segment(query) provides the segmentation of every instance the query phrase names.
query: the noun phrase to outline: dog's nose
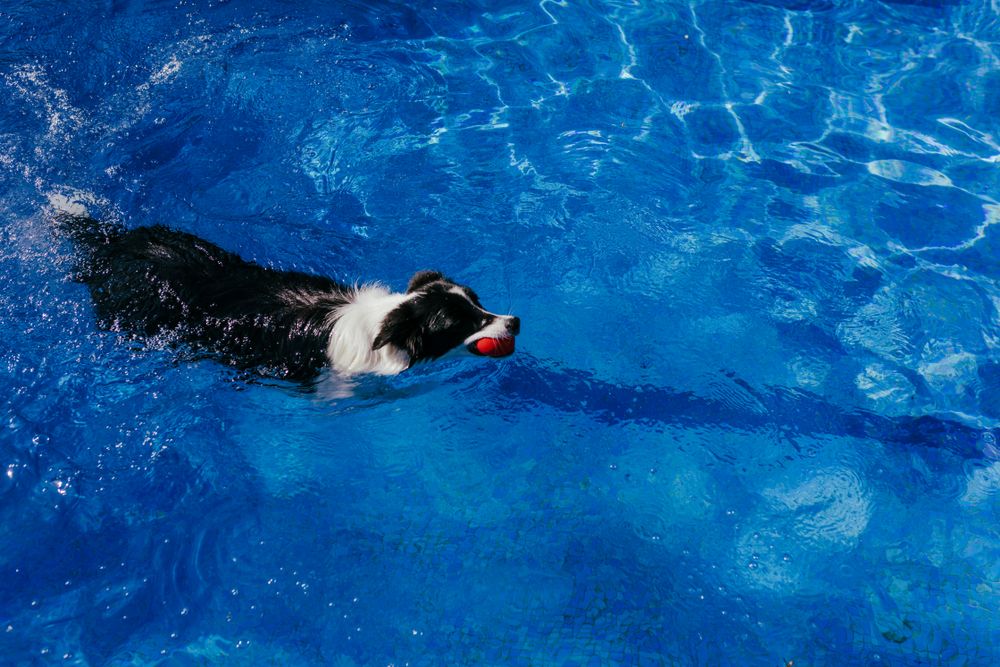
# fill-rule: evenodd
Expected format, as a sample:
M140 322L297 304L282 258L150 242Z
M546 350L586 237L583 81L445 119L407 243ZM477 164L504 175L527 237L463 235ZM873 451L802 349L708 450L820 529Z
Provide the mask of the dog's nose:
M520 331L520 321L519 317L511 317L508 323L508 330L514 335L518 335Z

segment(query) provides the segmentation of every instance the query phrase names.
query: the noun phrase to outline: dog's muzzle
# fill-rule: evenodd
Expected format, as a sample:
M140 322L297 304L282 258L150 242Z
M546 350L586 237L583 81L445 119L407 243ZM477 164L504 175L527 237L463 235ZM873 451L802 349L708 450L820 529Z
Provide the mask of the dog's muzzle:
M516 317L508 317L504 333L499 336L486 335L470 342L466 347L472 354L497 358L509 356L515 351L515 336L520 332L520 319Z

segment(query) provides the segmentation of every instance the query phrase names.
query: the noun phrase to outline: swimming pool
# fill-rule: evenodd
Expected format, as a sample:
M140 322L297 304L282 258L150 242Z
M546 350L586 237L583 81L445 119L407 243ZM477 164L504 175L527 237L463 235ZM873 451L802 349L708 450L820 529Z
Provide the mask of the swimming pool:
M131 665L262 664L307 665L988 664L998 662L1000 451L994 430L1000 415L999 216L1000 26L992 3L858 1L430 3L22 0L0 8L0 386L5 424L0 436L0 653L5 664ZM249 382L230 368L97 330L85 289L69 280L70 252L50 234L45 206L55 197L129 225L165 222L268 265L403 286L413 270L436 267L475 287L489 307L522 317L519 351L509 360L447 360L392 379L365 379L349 399L279 382Z

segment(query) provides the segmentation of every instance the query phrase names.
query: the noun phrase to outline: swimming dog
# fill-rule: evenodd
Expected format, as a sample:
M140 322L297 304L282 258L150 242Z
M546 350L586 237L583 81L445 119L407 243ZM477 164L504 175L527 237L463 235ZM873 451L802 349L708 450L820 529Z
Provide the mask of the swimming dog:
M520 318L485 311L475 292L435 271L419 271L411 277L405 293L394 293L380 284L346 286L324 276L265 268L194 235L158 225L130 229L78 215L61 214L56 218L57 228L73 240L78 252L74 278L89 287L100 327L148 338L157 337L207 353L230 365L248 369L259 369L290 379L309 379L328 367L343 376L366 374L392 375L460 348L481 356L505 357L514 351L514 338L520 331Z

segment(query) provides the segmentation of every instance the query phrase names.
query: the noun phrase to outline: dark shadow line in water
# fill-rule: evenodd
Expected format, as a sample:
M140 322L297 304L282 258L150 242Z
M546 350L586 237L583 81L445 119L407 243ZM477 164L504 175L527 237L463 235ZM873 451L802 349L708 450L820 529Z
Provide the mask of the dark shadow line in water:
M983 452L979 445L983 431L952 420L929 415L889 417L863 409L849 410L837 406L810 392L783 387L753 388L742 380L731 378L754 397L756 406L741 407L686 391L648 384L632 385L607 382L586 371L559 367L556 363L521 353L495 381L509 408L512 403L527 405L539 402L564 412L583 412L604 423L632 422L654 424L677 424L690 427L720 425L747 431L778 431L788 436L828 434L871 439L892 444L942 448L964 458L982 458Z
M742 431L776 431L788 438L824 434L873 439L881 442L939 448L965 458L982 458L982 430L934 415L888 417L865 409L844 409L806 390L784 387L756 388L733 373L723 373L727 381L743 390L753 402L729 402L699 395L691 391L649 384L628 385L601 380L588 371L568 367L521 352L498 372L489 375L504 399L505 410L516 404L524 407L540 403L568 413L582 412L604 423L678 424L689 427L722 425ZM352 382L349 393L331 398L337 413L353 411L431 391L439 385L434 368L422 367L393 383L375 380ZM243 369L229 378L235 386L270 386L316 397L326 375L299 383ZM478 365L452 376L451 380L473 381L484 374Z

